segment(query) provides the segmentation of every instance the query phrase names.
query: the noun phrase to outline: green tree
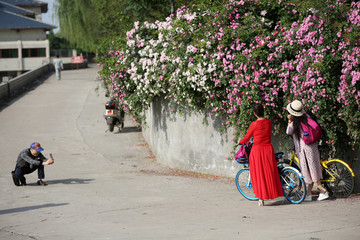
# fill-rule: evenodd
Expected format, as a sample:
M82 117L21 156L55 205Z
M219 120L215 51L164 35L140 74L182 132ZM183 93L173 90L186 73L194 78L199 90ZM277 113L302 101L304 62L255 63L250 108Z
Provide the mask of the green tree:
M101 38L101 31L99 24L98 15L94 6L96 0L58 0L57 12L59 20L60 29L60 36L64 38L69 42L71 46L75 48L79 48L85 51L94 51L97 45Z
M65 39L61 37L60 37L58 33L56 34L52 31L51 30L47 36L48 41L49 40L51 50L52 49L67 49L71 48L68 41Z
M59 49L60 47L59 41L58 40L53 31L50 31L48 35L47 36L48 41L49 40L51 50L52 49Z

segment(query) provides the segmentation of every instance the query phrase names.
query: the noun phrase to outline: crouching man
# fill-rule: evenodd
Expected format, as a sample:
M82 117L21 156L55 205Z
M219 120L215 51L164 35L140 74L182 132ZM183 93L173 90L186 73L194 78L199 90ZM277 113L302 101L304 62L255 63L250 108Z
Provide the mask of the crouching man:
M25 149L20 152L17 159L15 170L11 172L14 183L17 186L26 186L26 179L23 175L29 174L38 169L38 179L37 184L43 186L48 185L42 181L45 177L44 168L45 165L50 165L54 163L54 159L52 157L48 159L40 152L44 150L38 142L35 142L30 145L30 148Z

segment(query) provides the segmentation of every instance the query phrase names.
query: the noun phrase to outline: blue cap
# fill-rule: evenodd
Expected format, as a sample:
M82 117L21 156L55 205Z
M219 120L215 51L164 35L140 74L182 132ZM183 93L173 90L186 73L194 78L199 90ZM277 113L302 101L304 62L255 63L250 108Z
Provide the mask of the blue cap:
M31 148L37 151L38 152L40 152L44 150L41 146L39 142L34 142L30 145L30 149Z

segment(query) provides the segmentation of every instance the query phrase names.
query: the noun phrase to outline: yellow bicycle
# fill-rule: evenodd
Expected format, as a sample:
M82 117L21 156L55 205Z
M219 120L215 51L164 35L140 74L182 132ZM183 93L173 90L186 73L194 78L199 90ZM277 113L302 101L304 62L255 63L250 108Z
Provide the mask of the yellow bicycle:
M355 176L350 166L345 162L339 159L332 159L328 160L322 159L320 161L323 168L323 178L321 181L332 196L338 198L345 198L349 196L352 192L354 187L354 180ZM291 155L291 159L283 159L280 163L286 164L299 170L300 171L299 159L296 154L295 150L292 150ZM319 150L321 151L321 146L319 146Z

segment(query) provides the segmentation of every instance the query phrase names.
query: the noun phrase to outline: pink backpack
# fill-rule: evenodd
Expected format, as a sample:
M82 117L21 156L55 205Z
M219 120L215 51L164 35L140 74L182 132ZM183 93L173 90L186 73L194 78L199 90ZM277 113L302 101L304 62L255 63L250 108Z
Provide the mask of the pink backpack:
M307 144L312 144L317 141L321 139L322 133L322 132L321 128L317 122L310 118L307 118L308 124L310 127L302 123L301 124L303 132L303 138L302 138L306 145Z
M241 145L238 151L235 155L235 159L238 163L243 164L249 163L248 162L249 156L252 144L251 142L247 142Z

